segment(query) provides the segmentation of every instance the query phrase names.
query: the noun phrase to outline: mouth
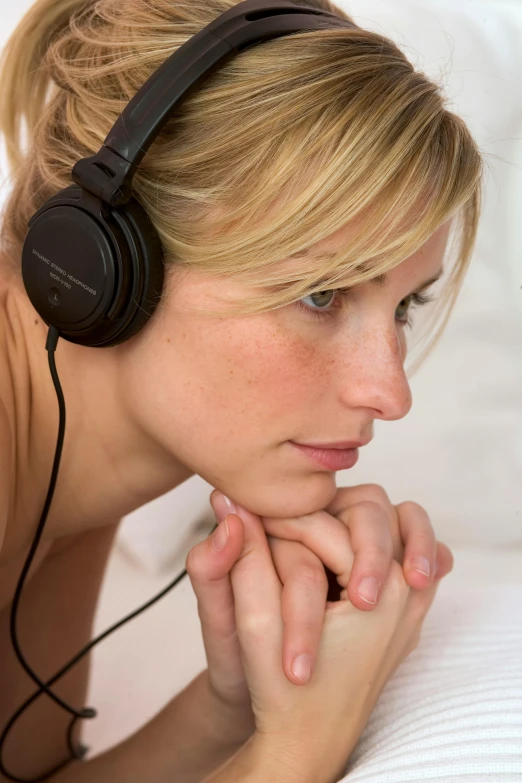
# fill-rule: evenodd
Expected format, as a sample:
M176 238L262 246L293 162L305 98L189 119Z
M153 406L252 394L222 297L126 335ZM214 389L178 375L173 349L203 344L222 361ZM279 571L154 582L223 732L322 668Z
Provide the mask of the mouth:
M289 441L290 444L302 454L302 456L331 471L334 471L352 468L357 463L359 456L358 448L321 448L314 446L308 446Z

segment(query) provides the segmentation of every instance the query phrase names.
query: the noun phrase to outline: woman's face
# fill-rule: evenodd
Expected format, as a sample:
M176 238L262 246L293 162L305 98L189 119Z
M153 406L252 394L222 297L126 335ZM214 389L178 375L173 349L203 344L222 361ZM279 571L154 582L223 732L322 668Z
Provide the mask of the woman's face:
M309 460L288 442L311 443L372 439L374 419L394 421L408 415L413 400L404 369L406 350L405 321L408 314L408 297L441 271L450 225L443 225L421 249L390 272L383 287L371 281L354 288L348 298L339 293L318 294L302 299L303 310L295 303L270 312L246 316L227 316L222 298L240 300L254 291L239 283L189 271L173 288L167 307L135 338L123 364L122 386L126 404L145 431L179 462L236 501L261 516L290 517L324 508L336 494L335 474ZM346 247L350 237L345 229L314 246L313 253ZM179 313L177 308L206 307L223 310L223 317ZM316 317L313 312L330 312L330 316ZM281 263L295 266L294 258Z

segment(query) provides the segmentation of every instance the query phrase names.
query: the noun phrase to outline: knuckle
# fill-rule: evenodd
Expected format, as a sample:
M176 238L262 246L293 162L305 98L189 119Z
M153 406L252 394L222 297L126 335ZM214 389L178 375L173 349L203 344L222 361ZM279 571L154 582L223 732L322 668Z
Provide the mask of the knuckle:
M384 539L380 539L377 541L373 541L364 548L364 558L373 562L380 567L384 564L388 565L392 557L393 551L393 544L390 536L386 536Z
M358 503L356 507L359 511L362 510L372 515L377 515L381 517L383 513L383 505L375 499L364 499Z
M386 505L390 503L388 495L384 488L382 486L375 483L369 483L364 485L369 497L375 502L379 503L381 505Z
M376 578L381 585L387 578L391 566L392 558L391 545L389 548L384 546L375 546L377 547L366 548L363 554L359 553L355 570L355 577L358 581L362 576L372 576ZM352 567L351 573L354 573L354 568Z
M425 520L427 519L429 522L429 517L427 512L425 508L421 505L414 501L408 500L402 502L396 506L396 511L407 511L413 514L419 515Z
M321 627L321 622L318 617L317 621L312 617L307 615L298 618L294 618L290 621L286 621L284 624L292 628L292 634L295 638L296 630L302 640L303 647L310 641L310 639L315 637Z
M273 631L274 621L273 614L268 612L251 612L241 617L236 619L237 629L244 638L251 640L266 640L268 634Z
M306 565L300 567L294 574L294 581L302 584L309 585L316 589L318 588L322 588L326 589L328 585L328 580L324 568L310 565Z

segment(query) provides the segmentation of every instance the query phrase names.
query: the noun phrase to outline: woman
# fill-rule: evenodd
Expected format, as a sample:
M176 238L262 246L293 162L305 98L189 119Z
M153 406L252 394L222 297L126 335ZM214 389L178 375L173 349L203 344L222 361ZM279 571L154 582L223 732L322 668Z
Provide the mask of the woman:
M439 276L452 227L461 235L455 265L442 303L453 305L472 253L479 216L482 161L465 123L445 109L438 87L412 67L392 42L357 27L291 35L244 51L202 84L172 117L142 163L134 181L134 191L159 231L166 253L166 285L158 310L140 334L120 345L100 351L60 340L55 354L67 407L67 428L59 479L42 541L25 590L19 624L21 646L45 680L87 642L104 567L120 518L198 473L243 509L229 519L230 545L213 561L207 541L195 547L186 561L199 604L210 668L138 734L103 756L52 776L57 780L200 780L232 756L240 767L222 770L234 780L251 765L265 780L264 759L292 774L294 755L305 759L299 774L312 769L311 757L287 749L305 750L320 700L343 694L339 703L326 702L333 717L346 716L348 692L354 724L335 741L332 725L313 751L314 763L333 747L331 773L346 759L384 683L407 652L432 599L435 579L414 576L408 567L413 554L425 555L441 576L451 568L451 553L435 539L425 512L413 503L392 507L384 492L370 485L336 490L335 475L295 445L371 440L374 419L395 420L407 415L412 400L404 368L409 310L424 301L422 289ZM47 198L68 185L75 161L97 151L124 106L171 52L234 4L233 0L207 0L203 3L135 0L41 0L29 11L8 44L1 74L2 124L14 179L2 226L2 306L0 324L0 527L2 692L1 726L34 688L9 647L9 607L46 495L56 440L58 412L45 352L47 328L29 302L20 279L20 255L29 219ZM267 671L255 669L256 646L241 621L264 611L277 615L271 653L277 652L286 607L297 630L298 619L290 589L278 615L278 587L295 583L296 564L323 576L306 595L317 631L285 646L282 691L265 691ZM58 764L67 752L63 737L71 717L41 697L12 729L2 760L14 777L31 779ZM290 670L295 653L315 653L325 616L326 580L323 563L345 589L341 627L329 602L318 666L307 689ZM240 603L249 593L245 568L253 540L264 557L262 591L270 610ZM85 659L54 686L57 693L74 705L84 704L89 665ZM372 612L355 590L361 576L377 575L382 592ZM358 628L359 647L351 647L350 673L335 654L347 628ZM345 679L327 683L327 674L352 678L355 689L369 676L375 688L356 699ZM252 737L271 738L275 744L249 743L253 756L233 755ZM301 726L298 735L286 734L279 717L291 694L285 725ZM20 151L21 119L27 122L30 150ZM350 574L350 538L362 561ZM349 17L325 0L306 3ZM234 635L232 597L236 601L237 639ZM399 578L403 558L409 586ZM221 592L209 596L208 580ZM246 658L242 672L238 641Z

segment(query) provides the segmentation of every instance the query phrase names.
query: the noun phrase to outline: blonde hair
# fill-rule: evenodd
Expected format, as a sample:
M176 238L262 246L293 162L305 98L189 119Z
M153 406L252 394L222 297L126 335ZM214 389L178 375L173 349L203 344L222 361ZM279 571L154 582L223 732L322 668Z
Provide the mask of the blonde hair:
M308 295L340 286L354 286L389 271L420 248L441 225L452 218L460 241L445 295L438 300L447 310L442 325L421 361L440 339L458 295L475 243L481 204L483 164L481 153L464 121L446 109L441 88L413 67L395 43L379 34L356 27L304 32L268 41L237 54L196 89L175 112L143 160L134 181L134 196L144 205L163 242L166 263L178 271L189 268L220 277L232 277L259 290L226 313L243 316L284 306ZM128 101L169 55L223 12L238 4L233 0L38 0L23 18L5 47L0 70L0 131L4 134L12 181L0 233L4 253L18 266L29 219L48 197L72 183L71 170L78 159L94 154ZM354 220L359 228L350 245L327 260L308 257L290 270L280 264ZM351 17L327 0L299 0L351 21ZM27 149L22 151L23 120L27 134Z

